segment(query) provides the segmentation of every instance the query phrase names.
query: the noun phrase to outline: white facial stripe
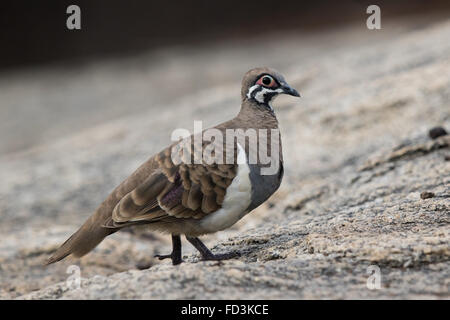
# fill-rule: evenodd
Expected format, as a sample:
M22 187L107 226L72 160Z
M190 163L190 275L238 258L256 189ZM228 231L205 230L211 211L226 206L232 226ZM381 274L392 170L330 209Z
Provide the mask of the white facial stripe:
M251 95L255 89L256 90L259 86L260 88L260 85L257 85L257 84L249 88L247 95L247 98L250 99L251 97Z
M268 92L275 92L280 93L284 91L282 89L278 89L274 90L273 89L263 88L261 91L257 92L255 96L255 100L256 100L260 103L264 103L265 95Z

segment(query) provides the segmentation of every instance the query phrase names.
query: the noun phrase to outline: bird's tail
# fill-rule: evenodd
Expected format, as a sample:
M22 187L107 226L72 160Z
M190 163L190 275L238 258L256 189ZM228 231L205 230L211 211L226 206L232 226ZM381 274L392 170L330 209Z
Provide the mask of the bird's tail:
M101 222L99 215L100 211L93 215L68 239L67 239L45 263L47 265L61 260L71 254L77 257L80 257L86 254L96 247L105 237L117 231L117 229L105 228Z

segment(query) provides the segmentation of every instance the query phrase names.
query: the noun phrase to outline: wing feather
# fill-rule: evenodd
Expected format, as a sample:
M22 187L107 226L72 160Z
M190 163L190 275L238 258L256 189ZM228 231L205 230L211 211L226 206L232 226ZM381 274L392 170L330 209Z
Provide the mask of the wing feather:
M111 219L106 222L105 227L116 228L141 223L150 223L174 218L193 218L198 219L220 208L226 193L226 189L230 185L236 174L236 165L230 164L219 164L207 162L196 164L181 163L176 165L171 159L173 145L154 156L159 168L133 190L122 197L113 210Z

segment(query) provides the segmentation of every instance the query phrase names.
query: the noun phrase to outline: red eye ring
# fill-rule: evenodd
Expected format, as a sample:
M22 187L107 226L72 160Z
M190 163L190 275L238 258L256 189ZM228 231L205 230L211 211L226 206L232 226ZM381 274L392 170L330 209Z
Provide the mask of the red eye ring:
M264 75L260 77L256 83L257 84L261 85L265 87L270 87L272 88L277 86L277 84L275 80L271 76L267 75Z

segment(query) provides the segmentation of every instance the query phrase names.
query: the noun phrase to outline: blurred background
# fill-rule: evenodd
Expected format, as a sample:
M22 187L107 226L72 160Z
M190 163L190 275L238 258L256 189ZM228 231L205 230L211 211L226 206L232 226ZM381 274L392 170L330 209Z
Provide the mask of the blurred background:
M302 95L301 101L280 96L277 111L285 146L286 182L268 206L261 207L256 214L228 231L209 237L209 244L280 218L284 213L271 209L275 203L283 203L292 190L306 190L340 169L361 164L369 155L421 138L434 125L449 125L450 2L442 0L355 1L220 1L171 2L157 1L45 1L39 1L1 1L0 6L0 230L4 235L0 241L0 298L20 296L66 278L65 270L70 261L44 268L39 264L88 217L115 186L151 155L169 143L172 130L181 127L192 130L194 120L204 120L204 127L217 124L234 116L240 110L240 79L248 69L259 66L269 66L279 70ZM158 263L152 256L170 250L169 237L130 230L113 236L82 261L84 276L103 275ZM381 7L381 30L370 30L366 28L367 6L375 3ZM81 7L81 30L68 30L66 9L71 3Z
M82 12L82 30L69 31L66 27L66 9L73 1L44 1L39 2L19 1L3 1L0 5L0 37L1 41L0 64L1 99L0 130L0 154L18 151L89 126L164 102L186 93L200 90L206 85L212 86L229 81L235 83L249 67L264 64L282 68L322 50L344 46L354 41L376 42L381 37L398 37L409 28L419 28L428 23L448 18L450 5L448 1L399 0L382 2L382 18L387 30L369 31L365 26L369 1L287 1L279 4L269 0L253 1L229 1L213 5L208 1L173 3L134 0L126 3L119 1L76 1ZM336 31L353 24L359 32L337 38L333 36ZM103 98L111 92L118 94L121 90L122 104L109 103ZM146 94L145 103L126 100L125 96L137 94ZM84 95L78 99L69 98L79 94ZM118 75L134 79L117 79ZM129 82L136 81L140 88ZM107 72L118 72L107 76Z

